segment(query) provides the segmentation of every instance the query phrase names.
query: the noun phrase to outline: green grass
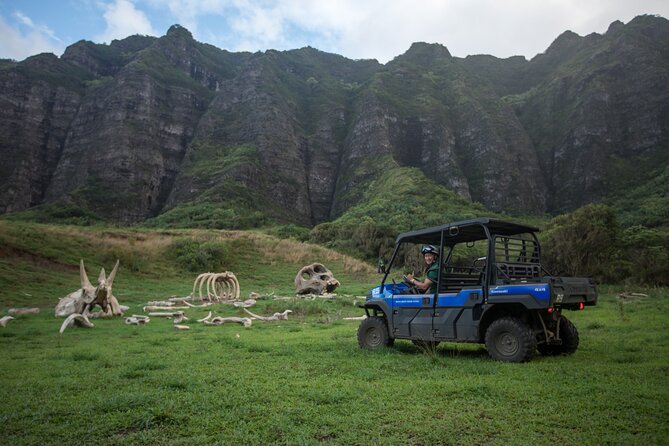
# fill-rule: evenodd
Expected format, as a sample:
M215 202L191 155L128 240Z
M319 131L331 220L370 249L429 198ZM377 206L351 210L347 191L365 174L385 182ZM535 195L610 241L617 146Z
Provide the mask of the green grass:
M339 444L663 444L669 439L666 380L669 333L666 327L667 290L653 290L650 297L626 303L622 320L615 296L606 293L598 307L570 315L581 332L581 348L571 357L538 358L526 365L494 363L479 345L442 344L434 353L423 353L408 342L397 342L394 348L377 352L360 351L355 338L357 322L341 321L341 317L360 313L348 298L331 301L262 302L254 312L269 314L276 309L295 308L291 320L274 323L255 323L249 330L237 325L210 327L191 322L191 332L173 332L170 321L155 319L145 327L126 326L118 319L96 321L94 329L70 329L58 335L60 322L47 313L21 317L0 331L0 342L5 359L2 375L0 418L7 444L313 444L321 442ZM220 305L214 311L224 315L239 315L239 311ZM204 309L187 313L194 319L204 314Z
M580 331L580 349L570 357L539 357L527 364L494 363L480 345L444 343L433 352L423 352L405 340L378 352L361 351L356 344L357 321L343 321L344 317L362 314L353 301L373 283L375 276L366 271L355 271L355 261L316 246L273 238L264 234L223 231L133 231L109 228L76 228L0 222L0 309L18 305L43 307L41 314L20 316L0 330L0 347L4 360L0 375L2 444L196 445L201 444L496 444L501 445L608 444L631 445L666 444L669 440L669 392L666 385L669 372L669 289L646 289L647 296L621 301L615 296L624 289L603 286L598 306L567 314ZM78 287L77 257L90 258L88 275L93 276L112 250L127 256L136 249L143 253L145 261L135 270L122 266L114 285L115 295L137 315L146 301L190 293L194 274L180 268L166 253L171 243L186 236L229 243L244 296L253 290L264 295L291 295L295 269L311 252L331 267L343 285L335 300L261 300L251 311L264 315L292 308L290 320L271 323L256 322L248 330L236 324L211 327L196 323L209 309L187 311L191 331L174 332L171 321L155 318L147 326L126 326L120 318L94 321L94 329L71 328L59 335L60 320L51 313L58 298ZM215 315L240 316L244 313L227 305L212 306Z

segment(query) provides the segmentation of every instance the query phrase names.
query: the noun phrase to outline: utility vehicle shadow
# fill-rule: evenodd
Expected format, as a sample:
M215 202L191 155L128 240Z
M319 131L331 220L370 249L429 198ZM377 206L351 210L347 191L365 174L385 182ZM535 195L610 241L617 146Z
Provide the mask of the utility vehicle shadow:
M428 346L418 346L408 342L397 342L397 340L392 348L397 351L404 354L410 354L414 355L421 354L433 355L441 357L483 358L489 356L486 350L481 346L471 344L442 343L435 348ZM467 344L467 348L463 346Z

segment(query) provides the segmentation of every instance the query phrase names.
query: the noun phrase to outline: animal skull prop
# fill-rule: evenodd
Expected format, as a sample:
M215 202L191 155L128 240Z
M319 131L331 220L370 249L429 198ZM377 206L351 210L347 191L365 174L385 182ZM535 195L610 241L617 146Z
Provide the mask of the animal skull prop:
M335 279L331 271L323 265L319 263L313 263L302 268L295 277L296 294L315 294L319 295L332 292L340 285L339 281Z
M83 258L80 262L80 270L81 288L78 290L61 299L58 303L55 310L55 315L61 317L65 317L76 313L88 316L92 315L101 317L120 316L123 312L116 298L112 293L112 285L119 266L118 259L109 277L106 277L104 268L101 269L96 286L92 286L87 276L84 265ZM103 309L99 312L91 315L91 310L97 305Z

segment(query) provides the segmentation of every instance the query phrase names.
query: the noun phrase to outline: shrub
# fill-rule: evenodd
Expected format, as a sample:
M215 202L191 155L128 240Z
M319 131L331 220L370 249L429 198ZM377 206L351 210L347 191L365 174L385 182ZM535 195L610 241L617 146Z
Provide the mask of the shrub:
M170 246L168 251L180 267L192 272L210 272L222 270L224 265L228 262L229 253L225 244L217 241L206 241L194 239L176 239Z
M660 286L669 286L669 237L666 232L658 229L652 229L637 225L625 229L622 233L622 240L625 250L625 269L629 281L643 285Z
M620 230L613 209L605 205L588 205L568 214L560 215L549 222L543 245L543 262L547 268L555 274L561 275L594 277L600 281L610 281L616 279L613 259L620 255Z
M67 224L81 226L88 226L103 223L104 221L101 217L89 210L74 204L59 202L60 203L49 204L36 206L21 212L12 213L2 216L3 219L18 221L31 221L39 223L52 224Z
M291 238L300 241L304 242L309 240L310 232L308 228L291 224L276 226L268 229L265 232L278 238L283 239Z

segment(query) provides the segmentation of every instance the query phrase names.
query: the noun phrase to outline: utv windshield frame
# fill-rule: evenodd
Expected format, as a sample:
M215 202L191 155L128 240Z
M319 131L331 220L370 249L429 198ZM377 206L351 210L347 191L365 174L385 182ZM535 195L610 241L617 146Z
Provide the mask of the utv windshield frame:
M494 263L495 255L495 247L494 238L500 236L513 236L521 234L531 234L537 249L536 255L538 260L540 253L540 245L536 236L539 229L534 227L490 218L476 218L423 229L399 234L396 240L396 245L381 283L382 290L392 269L401 245L405 243L422 244L428 244L438 246L442 255L439 260L443 266L439 268L438 284L441 284L443 267L449 260L454 246L460 243L476 242L482 240L488 240L487 259ZM484 272L483 283L490 283L491 268L485 267ZM446 247L448 251L445 257L443 255Z

